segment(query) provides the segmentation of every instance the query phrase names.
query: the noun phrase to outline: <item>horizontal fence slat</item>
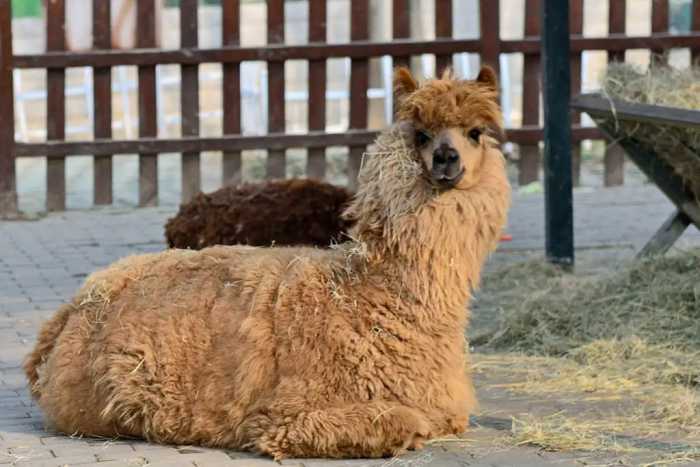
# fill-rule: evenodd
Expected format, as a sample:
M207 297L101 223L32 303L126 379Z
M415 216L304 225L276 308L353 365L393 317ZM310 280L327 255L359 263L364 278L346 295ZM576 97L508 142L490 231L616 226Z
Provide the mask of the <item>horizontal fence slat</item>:
M223 135L240 134L241 130L241 99L240 76L240 63L224 63L222 67L223 73L222 85L223 107ZM227 46L238 46L240 39L240 5L239 0L222 0L222 45ZM242 156L240 151L226 149L223 153L223 165L222 182L223 186L239 184L242 180Z
M208 151L270 149L300 148L338 146L361 146L371 143L379 132L372 130L361 129L338 133L310 132L304 134L272 134L257 136L227 135L220 137L144 138L128 140L60 141L50 141L42 143L16 143L16 157L40 157L45 155L51 157L68 155L156 153L165 153L185 151ZM542 139L542 129L536 126L508 129L506 132L507 140L519 144L534 144ZM603 139L602 133L595 127L587 127L573 126L572 130L573 140L592 139Z
M93 69L94 82L93 89L94 113L93 117L94 133L95 138L112 138L112 104L111 81L111 69L107 67L99 67ZM112 169L112 155L95 157L93 181L94 185L94 205L109 205L113 202ZM111 49L111 2L102 0L93 0L92 4L93 18L93 49Z
M312 60L331 58L368 58L389 55L405 56L432 53L437 55L464 52L479 53L482 49L480 41L472 39L437 39L433 40L398 40L386 42L355 41L351 43L333 44L282 45L262 47L225 47L212 49L196 48L169 50L146 48L123 50L72 52L50 52L41 54L14 55L13 68L57 68L97 66L176 64L235 63L245 61L279 61L295 59ZM623 34L614 34L609 37L587 37L575 36L571 38L571 52L589 50L625 51L631 49L648 49L652 47L669 48L700 48L700 31L683 34L660 33L652 36L627 36ZM526 37L519 40L500 40L500 53L540 54L540 37Z
M46 102L47 134L47 139L54 140L61 140L65 138L65 69L48 69L47 74L47 98ZM46 184L46 190L47 210L51 211L64 210L66 206L66 192L65 161L63 157L54 157L47 161ZM65 0L54 0L47 2L46 23L46 41L48 50L65 50Z

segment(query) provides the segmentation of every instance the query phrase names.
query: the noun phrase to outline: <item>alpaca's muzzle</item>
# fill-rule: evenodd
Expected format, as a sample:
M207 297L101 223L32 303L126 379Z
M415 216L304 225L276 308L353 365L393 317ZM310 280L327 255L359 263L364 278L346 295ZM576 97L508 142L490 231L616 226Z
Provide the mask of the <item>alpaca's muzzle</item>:
M432 165L431 172L431 176L434 182L439 186L446 188L452 188L460 181L464 174L464 169L461 164L459 153L456 149L443 142L433 153Z

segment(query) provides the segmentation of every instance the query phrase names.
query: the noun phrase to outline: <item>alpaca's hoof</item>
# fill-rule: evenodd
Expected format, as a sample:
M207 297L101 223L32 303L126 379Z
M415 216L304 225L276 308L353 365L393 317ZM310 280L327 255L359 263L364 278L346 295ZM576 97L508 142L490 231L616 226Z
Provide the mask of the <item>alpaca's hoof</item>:
M406 430L401 438L404 442L392 450L392 456L397 456L402 454L409 450L415 450L423 448L426 440L430 438L430 425L420 414L409 409L404 409L406 413L402 413L404 420Z

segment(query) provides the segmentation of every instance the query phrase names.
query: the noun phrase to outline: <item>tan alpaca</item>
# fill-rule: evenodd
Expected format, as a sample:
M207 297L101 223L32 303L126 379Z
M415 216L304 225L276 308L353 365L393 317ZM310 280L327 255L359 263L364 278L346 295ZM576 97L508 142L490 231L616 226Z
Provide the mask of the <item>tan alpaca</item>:
M483 261L496 246L511 198L502 156L490 137L501 129L494 72L484 67L476 81L457 80L447 75L419 86L406 70L397 70L395 86L400 122L378 138L374 151L365 158L359 180L359 190L346 214L355 221L353 240L334 249L217 247L196 251L175 250L126 258L89 277L77 296L42 327L37 346L24 364L34 397L54 427L66 433L106 436L136 436L163 443L198 444L259 451L279 459L287 457L369 457L390 455L421 446L423 439L465 431L475 400L471 378L467 371L464 338L471 289L477 286Z

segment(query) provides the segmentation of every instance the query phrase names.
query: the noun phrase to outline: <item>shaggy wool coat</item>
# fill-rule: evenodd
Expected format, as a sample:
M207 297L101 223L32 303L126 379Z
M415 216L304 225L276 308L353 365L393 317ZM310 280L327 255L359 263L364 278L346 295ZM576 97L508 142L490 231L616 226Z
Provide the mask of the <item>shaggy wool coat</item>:
M339 243L346 240L344 234L352 224L341 217L352 195L347 189L311 179L287 179L228 186L208 194L200 193L195 198L181 206L177 215L167 221L164 229L168 247L197 250L214 245L289 246L312 246L327 247L333 242Z
M377 151L363 162L357 194L346 214L356 222L351 241L330 250L303 248L213 247L198 251L175 250L126 258L90 276L76 297L43 326L36 347L25 363L32 394L52 425L62 432L111 437L117 435L143 437L156 442L217 446L258 451L276 457L358 457L391 455L419 446L427 438L464 431L476 403L465 351L464 331L468 318L467 304L488 253L496 247L511 197L502 154L484 139L481 162L469 185L449 190L437 190L427 182L409 136L397 127L384 133L377 142ZM480 94L493 101L493 93L471 82L454 82L455 91ZM447 108L460 102L452 98L430 104Z

